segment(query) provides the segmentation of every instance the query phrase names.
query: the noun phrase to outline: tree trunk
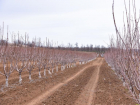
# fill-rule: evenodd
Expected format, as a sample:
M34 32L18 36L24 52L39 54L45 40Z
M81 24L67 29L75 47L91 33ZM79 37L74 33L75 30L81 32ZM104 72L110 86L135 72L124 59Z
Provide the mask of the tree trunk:
M44 67L44 75L46 78L46 69Z
M8 80L9 77L7 75L6 80L6 87L10 86L9 85Z
M65 64L63 67L65 71Z
M21 72L19 72L19 84L22 84L22 81Z
M58 66L56 66L56 72L58 72Z
M69 63L69 69L71 67Z
M31 81L32 80L31 75L31 71L29 71L29 80Z
M41 74L39 69L39 78L41 78Z
M52 68L52 74L54 72L54 68Z
M125 82L123 82L123 86L125 87Z
M76 67L76 63L74 63L74 67Z
M63 71L63 66L61 66L61 71Z
M140 100L140 92L139 94L139 102Z
M48 72L50 75L52 74L49 69Z

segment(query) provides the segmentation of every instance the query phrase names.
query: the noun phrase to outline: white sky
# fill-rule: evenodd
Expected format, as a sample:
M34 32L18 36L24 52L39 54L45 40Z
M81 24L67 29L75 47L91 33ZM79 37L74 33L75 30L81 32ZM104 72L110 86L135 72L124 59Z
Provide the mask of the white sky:
M9 26L10 33L14 31L16 34L18 31L23 35L24 35L26 31L29 35L30 39L31 39L36 36L38 38L40 37L42 41L46 41L45 40L46 37L55 42L66 45L69 43L75 44L77 42L79 46L84 45L90 44L97 45L102 45L107 46L106 42L107 43L109 43L109 38L112 34L115 35L115 33L112 15L112 4L113 0L0 0L0 25L2 25L2 22ZM122 28L124 2L123 0L115 0L115 14L117 22L118 27ZM138 9L140 9L140 0L136 0L137 8Z

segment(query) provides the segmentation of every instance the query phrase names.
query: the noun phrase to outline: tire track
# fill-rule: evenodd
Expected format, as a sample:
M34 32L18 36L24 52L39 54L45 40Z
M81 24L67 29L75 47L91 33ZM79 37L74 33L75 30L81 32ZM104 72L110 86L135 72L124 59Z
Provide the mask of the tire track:
M40 104L43 100L48 98L50 96L56 91L62 87L63 86L67 84L74 79L79 76L88 68L93 66L94 65L90 65L84 68L73 76L69 78L63 82L56 85L49 90L43 93L35 98L29 102L24 105L36 105ZM99 60L95 61L98 62L98 61Z
M75 105L90 105L94 102L95 96L95 89L97 85L99 77L100 68L102 64L103 60L102 58L97 61L100 61L93 65L96 65L96 68L93 73L92 76L87 84L81 94L77 100L76 99Z

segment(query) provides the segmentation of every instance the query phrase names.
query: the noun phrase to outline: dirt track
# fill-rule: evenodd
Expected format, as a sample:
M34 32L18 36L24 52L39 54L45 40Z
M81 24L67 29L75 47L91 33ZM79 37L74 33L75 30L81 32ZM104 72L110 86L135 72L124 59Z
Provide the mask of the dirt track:
M50 78L50 77L46 79L42 79L38 81L34 82L30 84L23 84L23 86L20 86L20 85L13 89L11 89L4 93L0 93L0 105L135 105L136 103L131 99L129 94L128 91L126 91L125 87L122 86L122 83L107 64L104 59L105 58L98 57L97 59L87 64L71 69L66 70L57 74Z

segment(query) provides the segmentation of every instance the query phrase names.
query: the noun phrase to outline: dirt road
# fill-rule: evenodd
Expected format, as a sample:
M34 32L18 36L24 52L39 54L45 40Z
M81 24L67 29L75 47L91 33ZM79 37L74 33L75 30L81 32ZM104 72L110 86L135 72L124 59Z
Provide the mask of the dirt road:
M100 58L98 61L93 63L94 67L95 65L96 67L90 79L84 88L82 92L78 98L75 103L75 105L91 105L93 101L91 100L94 100L94 94L95 96L94 92L95 94L95 89L97 85L99 77L100 68L102 64L103 58Z
M78 79L80 75L81 77L82 73L86 74L87 70L86 72L87 68L94 66L97 66L94 71L92 70L88 71L90 72L90 71L94 73L91 76L90 80L85 82L89 82L88 83L86 87L82 93L85 94L87 94L87 96L83 97L82 95L81 97L83 101L84 99L86 103L88 103L87 105L91 105L93 97L93 94L96 87L97 82L98 82L100 67L102 63L102 58L98 58L98 60L91 65L84 68L73 76L69 78L62 83L60 83L55 86L49 90L45 92L39 96L32 100L28 103L25 105L37 105L43 101L45 98L49 103L46 105L50 104L50 101L47 100L48 97L52 95L53 96L52 94L55 92L59 91L57 90L64 86L68 84L73 81L76 82L75 79ZM76 104L78 103L78 105L85 105L87 104L84 104L81 100L81 99L78 99L78 102ZM71 87L67 87L67 88L67 90L69 90L68 88L70 88ZM85 75L83 76L88 76L89 75ZM65 95L65 91L63 94ZM85 77L82 79L87 78ZM89 91L86 90L89 89ZM57 101L57 100L55 101L56 103ZM54 97L56 97L55 95ZM53 101L55 100L51 100Z
M131 97L128 91L126 91L126 88L122 86L122 83L108 65L102 57L98 57L97 59L89 63L72 69L66 70L63 72L58 74L51 78L43 79L37 82L29 84L25 84L22 86L17 87L14 91L12 90L7 91L5 94L0 93L1 100L0 101L0 105L135 105L136 103Z

